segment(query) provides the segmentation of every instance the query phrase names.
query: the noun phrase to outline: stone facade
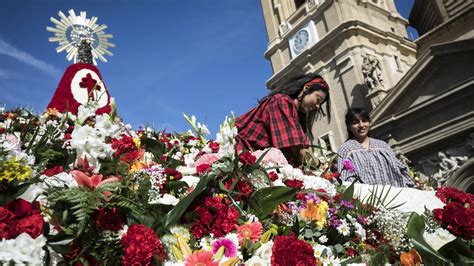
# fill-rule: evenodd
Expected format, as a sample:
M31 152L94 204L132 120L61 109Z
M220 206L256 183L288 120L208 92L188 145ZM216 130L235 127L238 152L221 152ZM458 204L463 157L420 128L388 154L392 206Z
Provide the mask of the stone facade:
M267 81L267 87L275 88L294 76L306 73L320 73L330 86L333 119L329 125L325 119L316 122L313 131L314 135L324 139L331 144L331 149L336 150L346 140L347 134L344 122L344 116L348 107L365 107L370 110L380 103L393 86L401 79L416 61L416 45L408 39L406 30L407 22L397 11L392 0L313 0L309 1L285 0L261 0L269 41L265 57L271 62L273 74ZM308 43L296 53L297 36L301 30L307 30L310 34Z
M410 17L411 24L421 35L414 43L408 39L406 29L408 23L396 10L393 0L261 0L269 41L265 57L271 62L273 74L267 81L268 88L274 88L296 75L312 72L321 74L330 86L333 120L329 125L324 119L316 122L313 131L314 135L329 141L334 151L346 140L347 135L344 120L344 114L348 107L365 107L371 111L372 120L371 135L387 141L397 152L405 155L424 176L454 176L446 183L474 193L474 160L472 156L474 149L474 70L474 14L473 1L433 0L415 0Z
M474 162L472 158L474 151L474 70L472 66L474 59L474 1L424 1L416 0L410 16L411 24L422 34L416 41L418 48L418 58L415 64L391 91L380 105L372 111L373 124L372 133L381 138L388 140L393 147L413 161L417 169L426 176L437 177L452 177L446 184L474 193Z

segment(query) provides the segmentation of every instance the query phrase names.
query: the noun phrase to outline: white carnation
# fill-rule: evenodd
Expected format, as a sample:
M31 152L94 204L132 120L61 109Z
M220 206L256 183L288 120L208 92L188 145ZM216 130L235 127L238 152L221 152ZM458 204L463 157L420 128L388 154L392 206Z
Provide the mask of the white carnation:
M10 261L18 265L42 265L45 254L43 247L46 243L46 239L42 235L34 239L26 233L22 233L14 239L7 240L3 239L0 243L0 261L8 264Z

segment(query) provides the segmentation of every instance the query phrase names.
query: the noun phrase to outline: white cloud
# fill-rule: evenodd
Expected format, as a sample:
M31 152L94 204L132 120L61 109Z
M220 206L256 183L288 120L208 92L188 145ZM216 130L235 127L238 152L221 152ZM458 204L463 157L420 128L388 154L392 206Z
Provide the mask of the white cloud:
M13 46L0 38L0 55L4 55L12 57L21 62L37 69L46 73L54 77L56 77L61 74L61 71L56 67L36 58L30 54L19 49Z
M12 72L8 70L2 69L0 69L0 78L5 79L21 78L23 76L17 73Z

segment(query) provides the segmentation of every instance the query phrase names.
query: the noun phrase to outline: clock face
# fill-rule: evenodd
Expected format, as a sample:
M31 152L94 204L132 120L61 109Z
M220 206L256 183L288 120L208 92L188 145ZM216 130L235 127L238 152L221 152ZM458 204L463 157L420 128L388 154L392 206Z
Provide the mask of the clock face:
M300 53L305 47L307 44L309 40L309 33L306 29L302 29L296 33L294 40L294 43L293 48L296 53Z

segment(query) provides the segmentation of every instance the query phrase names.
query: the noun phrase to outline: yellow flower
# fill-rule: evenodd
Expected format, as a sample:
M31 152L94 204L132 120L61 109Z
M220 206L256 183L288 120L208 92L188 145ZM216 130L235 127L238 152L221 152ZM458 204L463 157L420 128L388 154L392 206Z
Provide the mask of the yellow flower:
M16 179L19 181L25 181L25 180L30 178L31 176L31 169L29 166L25 165L19 161L15 158L12 158L6 161L5 161L1 164L0 171L0 181L5 181L10 182Z
M133 138L133 141L137 148L140 148L141 143L139 138Z
M144 168L146 168L146 165L143 163L139 161L135 161L130 167L130 172L135 172Z

